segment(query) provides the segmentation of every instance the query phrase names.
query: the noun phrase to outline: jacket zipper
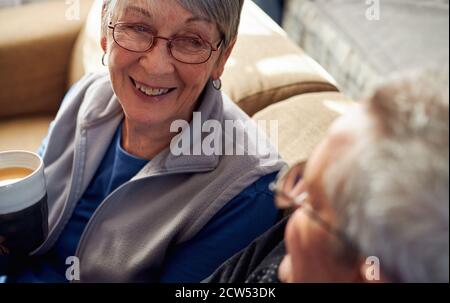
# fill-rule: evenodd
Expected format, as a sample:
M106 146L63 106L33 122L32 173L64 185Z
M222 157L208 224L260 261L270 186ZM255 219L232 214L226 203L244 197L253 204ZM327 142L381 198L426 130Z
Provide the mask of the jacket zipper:
M99 216L100 216L103 209L109 199L115 194L126 186L129 186L137 181L140 181L144 179L148 179L156 177L160 177L184 173L190 173L194 171L186 169L184 170L170 171L158 174L147 176L143 178L136 180L128 181L120 186L107 196L100 204L96 209L86 225L84 229L79 242L77 248L75 255L80 259L81 259L83 253L86 240L88 234L90 229L94 223L94 221L98 220ZM206 168L202 170L198 170L195 172L209 171L211 170ZM71 281L74 282L81 283L81 278L80 281Z
M70 202L75 194L80 182L79 180L80 170L76 163L79 163L79 160L82 155L80 155L80 151L83 152L80 147L84 138L85 130L82 130L80 134L80 140L78 144L78 149L76 145L74 150L74 154L75 154L73 162L74 164L73 172L70 178L75 178L75 182L70 182L70 186L69 193L63 207L63 212L58 220L56 221L54 230L49 235L49 237L42 247L38 249L35 253L40 253L43 248L46 252L48 247L52 247L59 237L65 226L67 224L67 218L71 219L67 214L70 209L67 209L68 207L72 209L72 214L76 205L72 206ZM66 223L61 225L65 220ZM77 154L77 150L79 151ZM84 160L83 163L84 166Z

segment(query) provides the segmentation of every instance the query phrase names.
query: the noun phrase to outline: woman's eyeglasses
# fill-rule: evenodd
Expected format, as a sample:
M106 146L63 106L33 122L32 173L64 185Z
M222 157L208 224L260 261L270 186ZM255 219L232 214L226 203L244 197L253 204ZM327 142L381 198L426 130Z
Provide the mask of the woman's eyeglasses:
M115 42L121 47L129 51L141 53L148 52L155 44L157 39L166 40L168 51L173 58L183 63L190 64L201 64L207 62L211 57L213 51L218 51L223 41L223 39L219 42L215 48L208 42L198 37L192 37L184 36L172 38L167 38L154 35L150 29L146 25L133 23L118 23L113 26L111 22L108 27L113 30L113 37Z

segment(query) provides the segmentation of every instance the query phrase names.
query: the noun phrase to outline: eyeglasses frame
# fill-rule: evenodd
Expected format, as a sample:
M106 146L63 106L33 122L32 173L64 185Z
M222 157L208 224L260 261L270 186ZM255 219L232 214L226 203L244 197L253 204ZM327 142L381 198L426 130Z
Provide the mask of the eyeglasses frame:
M199 37L198 39L202 40L202 42L206 43L210 48L210 53L207 59L201 62L195 63L187 62L180 60L173 55L171 46L173 41L180 38L169 38L160 36L152 35L152 43L150 43L148 49L141 51L137 51L129 49L121 45L116 39L115 33L117 25L139 25L142 23L119 22L113 24L111 21L107 27L113 31L112 35L115 42L118 46L128 51L136 53L145 53L150 51L155 45L155 39L161 39L167 41L166 45L170 56L179 62L186 64L197 65L206 63L211 57L214 52L219 50L223 43L224 39L222 37L215 49L211 43Z
M315 221L326 231L338 239L354 253L358 255L359 249L348 238L341 230L337 228L321 217L315 209L307 202L310 198L310 194L306 191L297 196L293 197L282 189L283 181L284 177L289 174L292 170L301 166L300 170L301 174L299 176L302 180L304 171L306 167L307 161L301 161L289 169L286 167L280 171L274 182L269 184L269 189L274 193L275 197L280 194L291 203L288 205L279 205L277 201L277 207L280 209L302 209L309 217ZM275 202L279 199L275 198Z

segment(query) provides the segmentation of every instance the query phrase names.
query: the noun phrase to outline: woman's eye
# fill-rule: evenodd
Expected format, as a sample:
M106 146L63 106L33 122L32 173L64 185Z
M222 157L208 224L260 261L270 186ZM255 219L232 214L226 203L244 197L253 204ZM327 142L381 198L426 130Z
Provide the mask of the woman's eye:
M195 48L202 48L203 46L203 41L197 38L184 38L184 42L188 45Z
M135 31L139 33L141 33L148 32L148 31L147 27L146 27L142 25L134 25L133 24L132 29Z
M190 43L195 46L202 46L202 44L201 40L193 38L188 40L190 41Z

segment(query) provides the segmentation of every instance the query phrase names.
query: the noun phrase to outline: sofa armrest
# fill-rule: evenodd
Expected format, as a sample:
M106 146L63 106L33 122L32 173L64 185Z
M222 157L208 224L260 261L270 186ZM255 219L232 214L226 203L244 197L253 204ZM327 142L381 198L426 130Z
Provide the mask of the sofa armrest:
M90 8L93 0L80 0L79 5L79 20L71 20L67 19L65 14L74 8L64 1L51 1L4 9L0 10L0 27L2 32L0 36L0 118L29 114L54 113L57 109L67 88L67 77L71 53L75 41Z

